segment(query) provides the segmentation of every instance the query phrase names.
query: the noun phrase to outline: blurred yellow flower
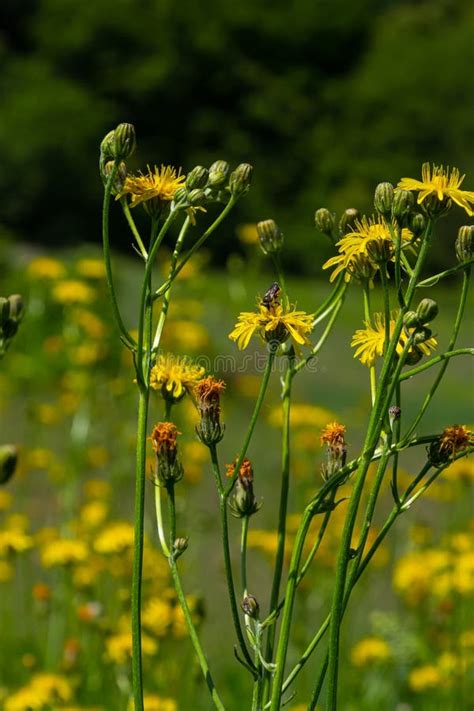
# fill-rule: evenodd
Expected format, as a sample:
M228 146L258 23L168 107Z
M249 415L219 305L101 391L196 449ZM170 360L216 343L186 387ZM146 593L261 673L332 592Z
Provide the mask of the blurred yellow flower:
M57 539L45 544L41 552L41 559L43 566L47 568L51 567L71 565L83 562L88 558L89 553L88 548L85 542L81 540L69 539Z
M251 548L256 548L269 555L273 555L276 552L278 541L277 531L272 531L260 529L250 529L248 533L248 546Z
M0 511L4 511L11 507L12 499L12 494L2 489L0 489Z
M150 379L150 386L155 390L161 390L164 398L169 397L178 400L185 395L186 392L191 392L196 384L203 378L205 371L203 367L196 365L186 356L176 356L172 354L160 354L157 358L156 363L151 370Z
M443 477L445 477L447 481L457 482L466 484L470 484L474 483L474 459L466 457L457 460L448 466L443 473Z
M4 711L44 711L45 708L57 707L57 703L62 704L71 700L73 695L72 687L66 678L55 674L42 673L34 675L29 683L7 698L4 707Z
M94 313L86 309L77 308L72 311L70 315L71 321L79 325L85 332L88 336L95 339L99 339L103 338L107 330L105 325L101 319Z
M58 282L52 289L52 298L57 302L64 305L70 304L87 303L91 303L97 300L97 294L95 289L81 281L71 279Z
M110 483L104 480L98 479L90 479L85 482L84 487L84 493L87 498L91 499L95 499L108 498L111 493L111 487Z
M78 274L83 277L93 279L100 279L105 278L106 272L104 263L102 259L94 258L82 258L76 263L75 267Z
M198 323L186 320L168 320L168 327L164 334L162 341L162 346L180 349L185 349L193 351L198 351L209 346L209 335L205 327Z
M259 239L257 228L257 225L254 223L244 223L246 224L241 224L236 227L236 233L238 238L242 243L247 244L254 244L258 243Z
M408 679L408 683L411 689L416 692L419 693L423 692L429 689L433 689L438 687L442 680L442 676L436 666L430 664L415 668L410 673Z
M109 508L108 504L102 501L98 501L94 500L87 503L82 507L79 514L80 520L87 528L95 528L101 524L106 519Z
M373 636L371 637L367 637L359 641L351 650L351 660L353 665L357 667L361 667L383 662L390 658L391 655L390 648L386 641L378 637Z
M469 216L473 216L474 192L470 191L461 190L460 187L464 180L465 175L461 175L457 168L451 169L433 165L432 169L429 163L422 164L422 180L407 178L402 178L396 187L403 190L418 191L419 193L417 203L422 204L428 196L434 195L440 202L447 198L452 200L458 205L464 209Z
M370 367L374 365L377 357L383 356L385 336L385 322L384 315L380 313L373 313L373 324L368 321L364 321L366 329L360 329L355 332L350 345L355 348L354 358L358 358L364 366ZM437 342L435 338L429 338L428 340L410 348L409 355L417 349L424 355L429 355L433 349L437 347ZM398 356L402 353L403 349L407 342L410 334L408 330L404 328L401 333L399 339L396 349ZM390 336L393 334L396 322L395 320L398 314L394 312L390 321Z
M12 578L14 573L14 569L12 565L8 562L4 560L0 560L0 583L4 583L10 581Z
M161 637L165 635L173 621L173 609L167 601L155 598L150 600L144 605L142 613L142 623L145 628L156 636Z
M178 707L176 701L171 698L158 696L153 694L148 694L144 693L144 707L145 711L177 711ZM131 700L129 708L129 711L133 711L133 703Z
M105 639L106 654L107 658L114 663L119 665L128 664L131 657L132 649L132 639L131 632L123 632L111 636ZM158 650L158 643L146 634L142 634L142 654L148 656L152 656L156 654Z
M292 403L290 411L290 426L297 428L302 427L318 430L322 428L329 421L335 418L334 413L326 408L306 403ZM275 407L271 412L268 419L270 425L277 427L282 427L282 407ZM315 432L315 440L319 442L319 438Z
M94 543L94 548L97 552L102 554L121 553L133 547L134 537L134 528L131 523L124 521L116 521L110 523L105 529L96 536Z
M182 187L187 178L174 168L170 166L163 165L159 168L155 165L153 170L148 166L148 174L128 175L125 180L122 192L116 196L116 201L126 195L130 195L130 205L132 208L141 203L151 200L157 200L161 202L171 202L178 188Z
M96 445L88 448L86 452L86 456L88 465L95 468L102 468L106 466L110 461L110 452L105 446L101 445Z
M12 554L22 553L32 548L34 543L33 538L22 531L14 528L4 530L0 530L0 556L6 556Z
M27 269L28 276L34 279L51 279L53 280L62 278L66 273L65 267L59 260L48 257L37 257L30 262Z

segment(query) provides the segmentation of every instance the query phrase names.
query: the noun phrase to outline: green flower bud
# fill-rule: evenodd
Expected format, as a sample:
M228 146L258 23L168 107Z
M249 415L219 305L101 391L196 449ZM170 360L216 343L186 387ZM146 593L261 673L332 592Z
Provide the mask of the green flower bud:
M315 223L315 227L322 233L332 238L335 225L335 215L329 212L328 208L320 208L315 212L314 219Z
M416 331L413 338L413 342L415 345L423 343L430 339L432 336L432 330L424 326Z
M470 261L473 256L474 230L474 226L470 225L459 227L458 235L455 244L455 251L458 262L463 263Z
M112 157L121 160L126 160L131 155L132 155L136 148L136 135L134 126L129 123L121 123L116 128L114 132L114 138L112 148Z
M429 298L424 298L419 304L417 308L417 314L420 324L423 325L430 322L435 319L439 311L437 303L433 300Z
M174 203L187 202L188 196L188 192L186 188L184 187L179 187L174 194L174 198L173 199Z
M242 608L245 614L253 619L258 619L259 613L259 604L256 598L252 595L249 594L243 597L242 604Z
M127 168L125 162L121 161L118 166L116 172L113 184L111 190L111 194L115 195L121 192L127 175ZM115 165L115 161L111 160L106 162L103 168L103 177L104 185L106 184L109 177L113 170Z
M198 165L189 172L186 179L186 187L188 191L199 189L206 187L208 180L209 175L209 171L202 166Z
M114 157L115 147L115 131L111 129L106 135L101 142L100 147L101 156L103 156L104 161Z
M408 328L417 328L420 324L419 318L418 314L414 311L408 311L404 316L403 321L404 325Z
M0 330L4 324L8 321L10 314L10 303L6 297L0 297Z
M185 552L188 547L189 539L188 537L180 537L175 539L173 546L172 553L175 560L179 557Z
M12 477L16 468L18 457L18 452L16 447L12 445L2 445L0 448L0 484L6 484Z
M268 219L257 223L257 230L261 249L265 255L278 253L282 248L284 240L284 236L277 224L274 220Z
M253 166L247 163L241 163L231 174L229 180L229 188L232 195L236 197L240 197L249 191L253 170Z
M405 226L409 220L410 213L414 206L414 197L411 191L397 189L394 193L392 208L392 215L399 227Z
M24 315L24 304L22 296L19 294L14 294L8 297L9 305L10 318L16 322L20 322Z
M347 208L341 217L339 224L339 232L342 237L347 233L353 230L355 221L359 216L359 211L355 208Z
M193 189L188 194L188 203L193 206L197 206L201 205L206 202L207 197L205 192L201 189Z
M416 238L422 235L426 227L426 219L421 213L417 212L415 213L411 213L409 217L408 226L415 238Z
M394 196L394 189L392 184L388 182L382 182L375 188L374 202L374 206L378 213L385 218L389 218L391 215L392 207Z
M208 181L208 185L213 188L222 187L226 183L230 168L229 164L225 161L221 160L217 160L211 165L209 169Z

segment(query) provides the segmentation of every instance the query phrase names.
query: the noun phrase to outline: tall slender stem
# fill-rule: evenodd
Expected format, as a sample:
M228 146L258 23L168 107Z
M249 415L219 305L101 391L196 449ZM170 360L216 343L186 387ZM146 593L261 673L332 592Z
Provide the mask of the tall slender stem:
M371 321L370 294L370 288L367 282L365 282L363 287L364 307L364 317L367 324L369 325ZM376 394L376 372L375 365L370 365L369 369L370 385L372 407L374 405Z

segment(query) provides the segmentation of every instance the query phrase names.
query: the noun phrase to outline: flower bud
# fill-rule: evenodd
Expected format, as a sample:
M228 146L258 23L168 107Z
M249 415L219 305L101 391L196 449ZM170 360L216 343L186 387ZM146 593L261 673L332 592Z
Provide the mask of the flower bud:
M258 619L259 613L259 604L256 598L252 595L249 594L243 597L242 604L242 608L245 614L253 619Z
M173 199L174 203L185 202L187 202L188 197L188 193L187 189L183 186L179 188L178 188L174 194L174 195Z
M16 468L18 457L18 451L16 447L12 445L2 445L0 448L0 485L5 484L11 479Z
M247 163L241 163L231 174L229 180L229 187L231 194L235 197L239 197L245 194L249 190L253 171L253 166Z
M100 145L100 151L104 161L114 157L115 137L115 130L110 130L103 139Z
M151 437L153 447L156 453L157 460L156 475L157 483L161 486L167 486L171 483L176 483L183 477L183 468L178 458L177 441L177 437L179 433L175 425L169 422L162 422L157 424L153 430Z
M201 189L193 189L187 194L188 203L193 206L202 205L206 200L206 193Z
M278 253L282 248L284 240L284 236L277 224L274 220L268 219L257 223L257 231L261 249L265 255Z
M228 175L230 170L230 166L227 162L222 160L217 160L209 167L208 184L209 186L215 188L222 187L227 180Z
M413 337L413 342L415 345L424 343L429 340L432 336L432 330L425 326L418 328Z
M22 296L19 294L14 294L8 297L9 305L10 318L16 322L21 321L24 315L24 304Z
M186 187L188 191L199 189L206 187L208 181L209 175L209 171L202 166L198 165L189 172L186 179Z
M474 226L470 225L460 227L455 244L455 251L458 262L463 263L470 261L473 258Z
M375 188L374 202L374 206L378 213L385 218L390 218L394 196L394 189L392 184L388 182L382 182Z
M433 300L429 298L424 298L418 305L416 313L418 317L420 325L423 325L430 322L435 319L439 311L437 303Z
M400 419L401 415L401 409L399 406L395 405L390 407L388 412L389 416L390 427L393 431L393 425L395 421Z
M405 358L405 365L415 365L422 359L423 355L423 351L417 346L413 345L410 349Z
M364 254L355 254L351 259L346 268L347 272L351 274L355 278L361 281L367 281L371 284L377 270L372 261Z
M393 246L391 241L387 240L374 239L366 242L366 249L368 257L376 264L382 264L388 262L392 258L393 252Z
M349 208L344 211L339 222L339 232L342 237L353 229L355 220L359 218L359 211L355 208Z
M419 318L418 314L414 311L408 311L404 316L403 321L404 325L408 328L417 328L420 324Z
M121 123L116 128L114 132L114 138L112 146L112 157L119 160L126 160L131 155L132 155L136 148L136 135L134 126L129 123Z
M417 212L410 214L408 224L410 230L415 238L420 237L423 233L426 227L426 219L421 213Z
M394 193L392 208L392 215L399 227L405 226L409 220L410 213L414 205L414 197L411 191L397 189Z
M320 440L322 445L326 444L327 456L327 462L321 465L321 474L325 482L345 465L347 454L347 445L345 441L345 435L346 427L338 422L332 422L322 430Z
M197 407L201 417L200 421L196 426L196 432L201 442L207 446L214 445L221 441L224 435L225 427L220 421L220 395L226 387L224 381L217 380L211 376L209 376L198 382L194 390Z
M173 546L172 553L175 560L179 557L185 552L188 547L189 539L188 537L180 537L175 539Z
M436 194L432 193L426 197L423 203L423 207L426 213L431 217L435 218L439 218L445 216L450 210L452 206L452 202L450 198L445 195L440 201Z
M121 161L118 165L115 175L114 181L111 190L111 195L116 195L122 191L127 174L127 168L125 162ZM115 161L111 160L106 162L103 168L103 176L104 184L106 183L115 166Z
M8 299L4 297L0 297L0 330L4 324L8 321L10 314L10 303Z
M316 229L317 229L324 234L332 238L335 225L335 215L329 212L328 208L319 208L315 213L314 217L315 225Z
M245 458L240 467L235 487L235 493L233 497L233 501L230 507L233 515L237 518L241 518L248 517L254 514L261 508L261 504L255 499L253 488L253 469L250 460ZM232 464L227 465L227 476L232 477L234 473L236 461Z

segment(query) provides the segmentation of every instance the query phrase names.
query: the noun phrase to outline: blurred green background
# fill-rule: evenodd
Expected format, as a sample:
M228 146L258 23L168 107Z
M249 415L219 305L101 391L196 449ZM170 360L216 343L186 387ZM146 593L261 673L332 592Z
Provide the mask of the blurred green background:
M164 161L187 169L222 157L234 163L248 160L256 166L253 189L234 217L234 224L275 217L287 234L287 267L312 272L318 270L325 242L313 233L312 214L322 204L337 212L351 205L370 212L373 188L380 180L396 181L404 175L417 177L423 160L457 165L463 173L474 164L474 97L466 79L474 61L474 4L469 0L406 1L395 0L299 0L289 3L261 0L242 0L238 3L155 0L102 0L92 3L73 0L2 0L0 7L1 109L0 116L0 180L3 232L42 245L98 241L101 192L96 166L99 139L121 120L135 123L140 145L132 169ZM235 246L233 230L228 227L228 237L215 247L214 259L222 261ZM434 258L442 264L451 246L441 243ZM128 249L130 239L124 228L115 241ZM310 260L304 258L310 239L313 243ZM454 225L446 219L443 230L454 232Z

